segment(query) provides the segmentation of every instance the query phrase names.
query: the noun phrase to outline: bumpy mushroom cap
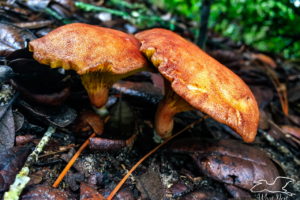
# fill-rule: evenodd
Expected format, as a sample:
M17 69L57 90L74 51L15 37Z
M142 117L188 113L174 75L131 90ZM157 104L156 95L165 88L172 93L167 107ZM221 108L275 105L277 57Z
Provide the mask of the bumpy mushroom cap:
M116 81L139 71L145 70L147 66L147 62L139 50L140 44L138 40L131 35L116 30L80 23L75 23L62 26L54 30L45 36L41 38L34 40L29 43L29 50L33 52L34 59L43 64L49 65L53 68L62 67L67 70L70 69L74 70L81 76L82 82L88 93L91 101L96 107L100 107L105 104L108 93L108 89Z
M209 115L216 120L229 126L242 136L244 141L248 142L252 142L256 135L259 117L259 110L255 98L247 85L235 74L230 70L208 55L195 45L176 34L170 31L163 29L152 29L135 34L142 44L140 49L157 68L162 75L169 81L173 90L183 99L195 108ZM165 112L159 115L166 114Z

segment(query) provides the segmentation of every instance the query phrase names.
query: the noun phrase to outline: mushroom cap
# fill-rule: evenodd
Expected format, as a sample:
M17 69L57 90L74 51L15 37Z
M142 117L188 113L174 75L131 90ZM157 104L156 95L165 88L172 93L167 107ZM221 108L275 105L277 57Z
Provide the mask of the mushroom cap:
M33 52L33 57L39 62L43 64L49 65L53 68L62 67L65 69L73 69L80 75L90 72L99 71L110 72L114 74L125 74L147 66L147 61L139 50L140 44L138 40L131 35L115 30L87 24L77 23L65 25L52 31L44 37L34 40L29 43L29 50Z
M227 125L240 134L244 141L248 142L252 142L256 135L259 117L259 110L255 99L249 87L235 74L230 70L200 49L197 46L171 31L163 29L156 28L138 33L134 36L139 39L142 44L140 49L157 68L162 75L170 82L173 90L186 101L195 108L209 115L216 120Z

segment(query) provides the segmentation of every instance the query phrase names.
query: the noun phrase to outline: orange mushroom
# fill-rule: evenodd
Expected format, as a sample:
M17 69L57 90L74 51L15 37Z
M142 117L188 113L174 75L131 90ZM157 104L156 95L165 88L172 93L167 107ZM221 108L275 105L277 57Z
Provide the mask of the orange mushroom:
M160 103L156 115L155 123L156 131L162 138L166 138L170 136L173 128L173 118L176 113L186 111L195 108L209 115L216 120L227 125L235 130L242 137L245 142L252 142L256 135L259 116L259 110L255 98L247 85L235 74L230 70L208 55L195 45L176 34L168 30L156 28L138 33L135 36L142 44L140 49L153 64L169 83L172 90L167 90L165 98Z
M61 67L67 70L70 69L75 70L80 76L83 84L89 96L91 103L98 108L104 106L108 97L108 92L113 83L123 78L131 75L139 71L144 71L147 67L147 61L139 50L140 44L138 40L131 35L119 31L87 24L77 23L73 23L58 28L41 38L34 40L29 43L29 50L33 52L34 59L43 64L50 65L51 68Z

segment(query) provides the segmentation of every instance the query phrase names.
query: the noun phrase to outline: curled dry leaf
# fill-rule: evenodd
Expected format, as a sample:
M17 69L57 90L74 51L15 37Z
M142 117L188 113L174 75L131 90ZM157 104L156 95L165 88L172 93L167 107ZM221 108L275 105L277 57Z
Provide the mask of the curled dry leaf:
M30 31L8 24L0 23L0 56L6 56L10 54L12 52L18 49L21 49L26 47L26 41L35 39L35 37Z
M14 180L16 175L19 171L23 165L29 153L29 148L19 147L15 148L9 149L0 149L0 161L1 159L0 168L0 192L4 192L8 189L10 184L12 184Z
M77 132L84 132L91 131L97 134L97 135L101 135L103 133L104 123L100 116L95 113L96 112L88 111L83 111L80 115L77 121L73 127L74 131Z
M30 189L26 194L22 195L22 200L55 200L68 200L68 196L66 192L61 190L56 189L49 186L43 185L41 185Z
M116 30L85 24L75 23L60 27L51 32L46 36L30 42L29 48L33 53L34 58L40 63L48 65L53 68L61 67L74 70L81 76L82 83L87 91L92 104L97 107L102 107L107 101L109 88L118 80L133 74L139 71L145 70L147 66L147 61L139 51L140 42L132 36Z
M263 179L270 183L274 181L279 175L277 168L264 152L256 148L239 142L234 140L221 140L215 143L211 142L204 142L197 139L184 139L176 142L172 144L171 149L182 152L186 152L190 153L200 170L206 175L218 181L233 185L243 189L250 190L258 181ZM272 187L273 190L277 190L281 188L281 182L277 182Z
M173 117L176 113L191 109L191 106L209 115L216 120L229 126L239 133L245 142L252 142L256 135L259 116L258 106L254 97L248 86L235 74L227 68L201 50L200 48L171 31L163 29L152 29L135 34L142 44L140 49L157 68L158 70L171 85L172 90L183 99L182 100L174 94L167 94L165 100L160 104L156 118L156 131L162 136L169 136L173 125Z

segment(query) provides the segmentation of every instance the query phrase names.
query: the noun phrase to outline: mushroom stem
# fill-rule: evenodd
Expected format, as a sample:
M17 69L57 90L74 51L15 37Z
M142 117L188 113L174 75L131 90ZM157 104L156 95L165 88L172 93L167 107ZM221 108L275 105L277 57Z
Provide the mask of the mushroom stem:
M113 84L117 81L122 78L122 75L112 75L111 73L107 72L102 72L98 71L100 72L94 72L81 75L81 81L87 92L92 105L93 105L97 108L100 108L106 104L109 94L109 90Z
M159 104L156 112L155 119L155 128L156 132L162 139L166 139L170 137L172 134L173 127L174 123L174 116L178 113L186 111L191 110L193 109L191 105L190 105L173 91L170 87L168 82L165 89L166 93L166 94L164 98Z

